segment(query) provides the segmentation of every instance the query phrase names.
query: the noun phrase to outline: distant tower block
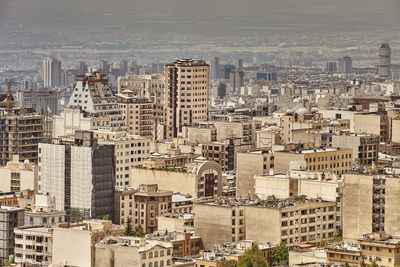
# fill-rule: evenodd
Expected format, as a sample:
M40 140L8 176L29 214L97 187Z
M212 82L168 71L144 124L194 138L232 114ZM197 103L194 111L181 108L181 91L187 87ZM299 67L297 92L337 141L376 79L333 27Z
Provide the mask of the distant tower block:
M391 74L391 49L388 43L389 42L383 42L379 48L378 69L378 74L380 78L385 79L386 79L390 78Z

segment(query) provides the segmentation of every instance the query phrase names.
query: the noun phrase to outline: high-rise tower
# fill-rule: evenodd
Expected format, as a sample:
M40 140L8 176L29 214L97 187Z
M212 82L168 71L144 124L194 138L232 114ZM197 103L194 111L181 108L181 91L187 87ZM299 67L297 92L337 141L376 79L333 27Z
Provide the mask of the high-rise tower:
M216 56L212 58L211 63L211 80L216 80L220 78L219 71L220 73L220 69L219 58Z
M171 64L165 65L164 73L165 77L165 122L164 137L167 138L177 137L178 133L182 131L182 126L186 126L195 125L202 121L206 121L208 117L209 97L209 78L210 66L204 60L182 59Z
M43 77L44 87L50 88L59 87L61 84L61 60L60 62L57 58L51 57L47 57L43 62Z
M391 49L388 43L389 42L383 42L379 48L379 53L378 51L379 56L378 63L378 74L380 78L386 79L390 77L391 73Z

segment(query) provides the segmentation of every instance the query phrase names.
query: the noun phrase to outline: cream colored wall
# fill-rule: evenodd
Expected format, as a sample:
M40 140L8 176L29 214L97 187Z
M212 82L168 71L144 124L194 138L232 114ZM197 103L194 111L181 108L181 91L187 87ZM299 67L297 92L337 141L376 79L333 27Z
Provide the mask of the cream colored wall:
M211 205L197 204L195 202L193 212L195 214L194 219L194 226L196 234L202 237L203 242L205 249L209 249L213 245L218 243L227 242L232 242L232 207L227 207L215 206Z
M132 168L130 175L130 186L137 187L141 184L158 184L158 188L161 190L169 190L175 192L179 192L183 194L188 194L192 196L197 196L196 187L196 174L190 173L177 172L157 170L144 169L136 168Z
M380 115L368 114L370 115L364 115L356 114L354 117L354 129L355 133L359 133L374 134L380 135Z
M66 265L85 267L91 267L91 239L89 231L73 230L71 229L55 228L53 235L53 264Z
M386 178L386 184L385 188L386 192L385 197L385 232L391 235L396 236L400 236L400 178Z
M399 119L397 120L393 120L392 123L392 142L399 143L400 143L400 121Z
M236 178L237 184L236 195L245 197L250 193L255 193L254 185L255 181L254 180L254 174L263 174L263 155L254 153L242 153L238 152L237 155L237 161Z
M11 186L11 170L9 169L4 168L0 168L0 191L5 192L10 192Z
M157 226L158 231L163 231L168 230L168 232L172 232L177 231L179 232L192 229L194 228L187 226L189 225L184 225L185 220L176 218L158 217L158 228Z
M280 173L284 173L289 170L290 170L290 161L304 160L304 155L300 153L296 154L297 153L278 152L274 152L274 157L275 155L274 162L274 169L275 173L282 172Z
M345 174L344 179L343 199L342 206L342 214L343 236L344 240L356 240L366 233L372 233L372 196L373 176L353 174Z
M317 198L319 197L327 201L336 201L338 194L336 191L338 186L338 184L333 182L332 183L323 181L303 180L299 180L299 195L306 195L310 198Z
M255 193L262 194L266 196L274 196L277 198L288 198L289 196L289 179L285 177L286 178L279 178L271 176L261 176L255 175Z
M245 218L246 216L245 225L246 239L251 240L257 240L261 243L265 243L269 242L273 244L278 244L281 239L281 218L279 209L266 208L262 208L251 206L245 206Z

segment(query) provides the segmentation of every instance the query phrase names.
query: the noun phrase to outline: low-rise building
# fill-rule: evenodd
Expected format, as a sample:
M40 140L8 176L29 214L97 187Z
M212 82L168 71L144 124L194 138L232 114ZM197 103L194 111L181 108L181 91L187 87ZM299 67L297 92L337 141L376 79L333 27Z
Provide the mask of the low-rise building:
M359 266L359 265L361 261L361 251L359 246L351 243L344 243L342 244L331 244L325 247L328 262L331 263L339 265L344 265L348 264L350 266Z
M172 257L193 257L199 254L203 247L202 241L201 237L195 235L194 232L165 232L159 231L150 235L146 235L146 238L152 240L156 240L169 242L173 245Z
M213 199L205 200L194 203L194 225L196 233L200 235L203 239L205 248L209 248L212 244L227 242L235 242L246 239L257 240L262 243L269 242L273 244L284 242L290 246L305 243L313 243L324 239L333 238L337 233L336 202L324 201L320 199L308 199L301 197L282 200L275 199L263 200L253 197L249 199L242 199L223 197Z
M351 165L353 160L353 149L331 148L327 148L325 149L312 149L306 150L278 151L274 152L275 161L275 172L285 172L291 169L290 166L291 161L305 161L307 170L330 172L334 172L338 175L344 174L349 171Z
M1 206L0 211L0 244L1 242L0 249L0 263L8 261L14 254L15 241L14 228L19 226L23 226L24 222L24 209L22 208Z
M366 264L370 264L374 262L379 266L385 266L392 267L400 265L400 237L391 236L382 232L380 233L365 234L362 238L358 239L359 244L361 249L362 259Z
M157 226L158 231L166 231L171 232L178 231L176 232L183 231L190 231L194 230L194 225L193 214L180 214L173 213L169 214L166 214L158 216L158 228Z
M210 252L204 252L200 257L196 258L196 267L206 266L209 267L232 267L236 265L236 260L227 258L225 253L224 253L212 251Z
M111 221L105 220L87 220L87 221L72 223L63 223L59 224L54 228L53 235L52 263L56 265L85 266L95 267L95 244L109 235L118 236L124 233L124 227L115 225L113 225Z
M22 226L14 229L15 239L15 263L28 264L48 265L52 263L52 229L48 227L38 226Z
M37 170L34 163L30 163L28 160L24 162L20 162L18 153L17 155L12 155L12 160L7 162L7 165L0 167L0 191L5 192L16 192L26 190L35 190L37 186Z
M118 236L120 237L109 237L97 243L95 247L96 259L94 267L116 267L135 266L139 267L172 266L172 246L169 242L154 240L149 240L145 238Z
M363 165L370 165L377 162L378 156L379 135L364 135L354 134L352 135L346 134L342 135L332 135L332 147L348 148L353 150L353 156L358 164Z
M192 163L186 164L185 168L179 167L168 167L161 169L149 169L142 167L138 167L131 169L131 186L137 187L141 184L151 183L154 184L158 184L158 187L162 190L169 190L175 192L179 192L182 194L188 194L194 197L199 197L218 196L222 195L222 171L220 167L216 162L208 161L203 158L198 158Z

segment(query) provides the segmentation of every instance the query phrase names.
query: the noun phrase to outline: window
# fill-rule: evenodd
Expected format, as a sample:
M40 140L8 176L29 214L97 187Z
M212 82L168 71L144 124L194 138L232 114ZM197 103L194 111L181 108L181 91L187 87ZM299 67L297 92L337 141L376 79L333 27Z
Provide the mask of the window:
M153 258L153 253L151 251L149 254L149 258Z

